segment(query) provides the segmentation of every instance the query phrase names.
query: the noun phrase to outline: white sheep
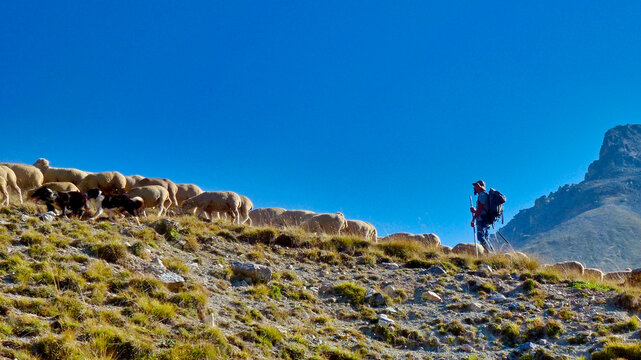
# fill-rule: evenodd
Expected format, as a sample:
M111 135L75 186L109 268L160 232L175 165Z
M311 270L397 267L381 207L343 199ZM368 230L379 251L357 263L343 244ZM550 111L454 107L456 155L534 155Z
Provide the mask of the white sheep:
M6 184L7 190L11 189L18 195L21 205L23 202L22 196L22 192L17 182L17 177L13 170L6 166L0 165L0 177L4 178ZM9 202L8 191L6 201L8 205Z
M46 159L40 157L33 165L39 169L43 174L44 178L43 183L60 182L70 182L77 186L80 182L90 173L77 169L71 168L62 168L50 167L50 162Z
M285 212L287 210L283 208L271 207L273 208L260 208L250 211L249 216L253 225L258 226L275 226L275 219Z
M16 176L17 184L21 190L22 193L39 188L43 183L44 176L41 171L37 168L31 165L16 163L0 163L0 165L3 165L9 168L14 172Z
M4 199L2 203L2 205L7 206L9 206L9 195L7 187L7 182L5 178L4 177L0 177L0 193L3 195Z
M165 187L168 190L171 202L174 206L178 206L177 196L178 189L177 185L169 179L159 178L143 178L136 183L135 187L154 185L157 185Z
M47 182L49 183L45 183L41 186L45 186L52 190L57 191L75 191L79 192L80 191L78 187L73 183L69 182Z
M367 222L360 220L347 220L347 228L345 229L345 233L348 234L361 237L367 240L373 241L377 241L377 229L371 224Z
M143 179L144 177L140 175L132 175L130 176L125 176L126 182L126 189L127 191L130 190L135 187L136 183Z
M249 215L251 210L253 209L253 204L251 200L246 196L242 195L238 195L241 197L241 205L239 211L241 219L240 223L243 224L247 221L250 226L252 225L252 221Z
M125 192L126 186L127 184L125 176L118 172L114 171L105 171L107 172L92 173L88 174L78 185L79 189L84 193L91 189L97 188L106 194L121 194Z
M176 198L178 203L177 207L181 208L184 201L192 197L202 194L203 190L195 184L176 184L178 190L176 194Z
M336 235L340 235L341 231L345 230L347 226L347 222L344 216L341 212L339 212L332 214L328 213L322 214L318 214L313 216L300 225L305 230L312 232L317 232Z
M167 210L171 204L169 194L166 188L160 185L151 185L147 186L136 187L128 191L126 194L129 198L139 197L143 199L143 215L147 217L146 208L159 207L158 217L166 214Z
M219 191L213 192L207 191L186 200L182 204L182 209L184 213L195 208L199 210L199 213L207 215L213 220L214 214L218 215L221 213L229 215L233 223L240 224L240 210L242 203L241 197L236 193L229 191Z
M274 219L274 224L279 227L286 227L299 226L306 221L317 214L311 211L305 210L287 210Z

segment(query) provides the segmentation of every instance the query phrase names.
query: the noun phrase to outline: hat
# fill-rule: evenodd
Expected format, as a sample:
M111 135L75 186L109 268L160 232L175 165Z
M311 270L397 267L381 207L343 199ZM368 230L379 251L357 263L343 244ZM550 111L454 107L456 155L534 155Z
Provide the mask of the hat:
M473 185L477 185L483 189L484 191L486 188L486 186L484 181L482 180L478 180L477 182L473 183Z

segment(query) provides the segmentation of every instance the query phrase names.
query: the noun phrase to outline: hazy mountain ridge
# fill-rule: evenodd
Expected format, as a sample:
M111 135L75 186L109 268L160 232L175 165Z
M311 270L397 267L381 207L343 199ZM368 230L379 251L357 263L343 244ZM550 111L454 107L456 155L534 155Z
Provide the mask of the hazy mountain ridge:
M502 229L502 233L510 239L515 247L534 253L549 261L576 260L584 262L589 266L612 270L641 266L640 244L641 234L641 125L627 125L615 127L606 132L600 152L599 159L590 164L584 180L577 184L561 186L557 191L536 200L532 208L522 210Z

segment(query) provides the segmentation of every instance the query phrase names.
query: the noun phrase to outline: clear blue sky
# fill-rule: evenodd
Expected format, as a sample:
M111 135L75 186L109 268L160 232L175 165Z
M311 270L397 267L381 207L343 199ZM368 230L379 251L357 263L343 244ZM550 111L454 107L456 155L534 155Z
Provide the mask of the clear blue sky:
M374 222L381 234L401 231L438 233L446 245L470 239L468 203L472 182L481 178L507 195L507 218L561 185L580 181L590 162L596 159L604 131L616 125L641 121L641 2L543 1L530 2L342 1L126 1L17 1L0 3L0 123L3 132L0 160L31 163L44 156L55 166L76 167L91 171L118 170L126 174L169 177L177 182L193 182L208 190L233 190L251 197L257 207L278 206L327 212L342 211L349 217Z

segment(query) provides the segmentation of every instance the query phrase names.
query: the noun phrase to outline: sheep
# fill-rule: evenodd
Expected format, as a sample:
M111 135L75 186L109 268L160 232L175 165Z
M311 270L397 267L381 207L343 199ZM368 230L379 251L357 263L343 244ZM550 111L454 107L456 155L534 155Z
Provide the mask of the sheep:
M5 178L0 176L0 193L3 195L4 199L2 203L2 205L9 206L9 195L7 187L7 182Z
M219 191L213 192L207 191L186 200L182 204L182 210L185 212L195 208L199 209L200 213L206 213L212 221L214 213L219 213L228 214L234 223L240 224L240 214L239 210L242 204L242 198L237 194L230 191Z
M0 165L0 177L4 178L6 183L6 187L11 189L17 194L21 204L23 203L22 192L17 183L17 178L15 172L8 167ZM9 202L8 191L6 201L8 205Z
M299 226L304 222L315 215L316 213L306 210L287 210L274 219L274 223L279 227Z
M103 192L107 194L120 194L124 193L127 185L125 176L120 173L115 171L105 171L107 172L92 173L88 174L78 185L78 188L84 193L93 188L98 188Z
M238 195L241 197L241 205L239 211L241 218L241 219L240 223L243 224L248 221L250 226L252 225L252 221L249 215L250 212L253 208L253 204L251 200L246 196L242 195Z
M3 165L9 168L15 173L18 187L20 188L22 193L39 188L43 183L44 177L41 171L37 168L33 166L25 164L15 163L0 163L0 165Z
M128 191L135 187L136 183L143 179L144 177L140 175L133 175L129 176L125 176L126 180L126 190Z
M256 226L275 226L275 219L285 212L287 209L274 207L272 208L261 208L252 210L249 214L250 219L252 224Z
M347 227L344 231L348 234L361 237L367 240L377 242L377 231L375 227L371 224L367 222L359 220L347 220Z
M180 208L183 202L188 199L197 195L199 195L204 192L201 188L196 185L192 184L177 184L177 190L176 197L178 204L176 205Z
M80 191L78 187L74 184L70 182L47 182L49 183L44 183L43 186L45 186L52 190L57 191L74 191L78 192Z
M50 167L50 162L46 159L40 157L33 165L38 168L42 172L44 177L43 181L44 183L59 182L69 182L78 185L89 173L84 171L72 168L60 168Z
M318 232L336 235L340 235L342 231L347 228L347 222L344 216L341 212L338 212L334 214L327 213L323 214L318 214L313 216L300 225L305 230L312 232Z
M144 203L142 212L145 217L147 216L146 212L146 208L159 207L158 217L166 214L167 210L171 204L169 193L165 187L158 185L150 185L146 186L136 187L128 191L126 195L131 198L139 197L142 198Z
M176 197L178 189L175 183L168 179L158 178L144 178L136 183L136 187L142 186L155 185L159 185L164 187L168 190L169 194L171 200L173 205L177 207L178 202Z

